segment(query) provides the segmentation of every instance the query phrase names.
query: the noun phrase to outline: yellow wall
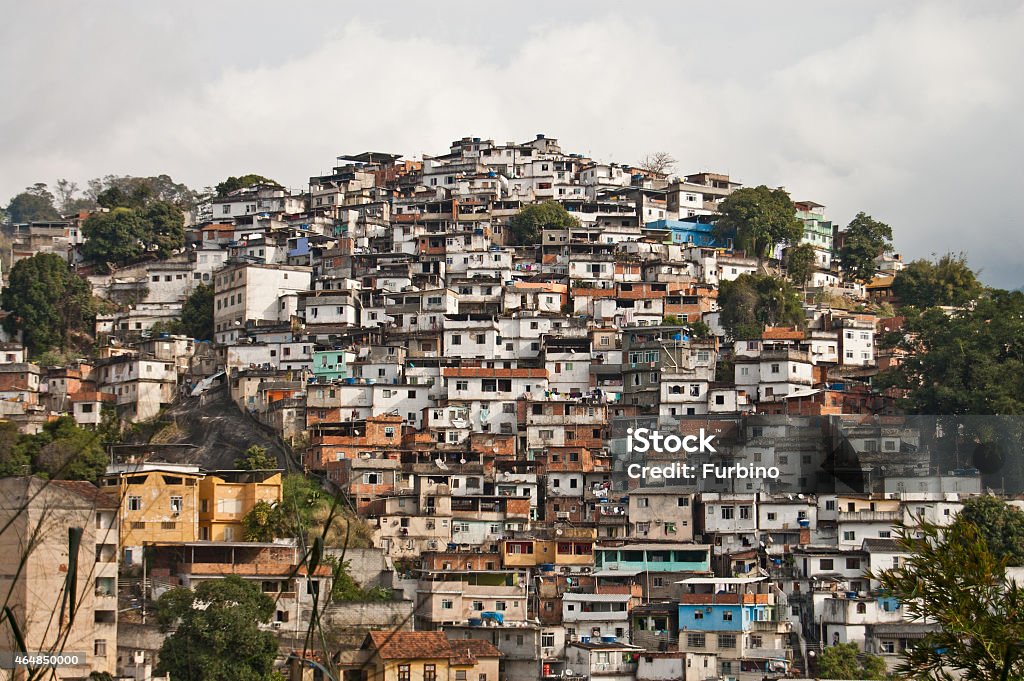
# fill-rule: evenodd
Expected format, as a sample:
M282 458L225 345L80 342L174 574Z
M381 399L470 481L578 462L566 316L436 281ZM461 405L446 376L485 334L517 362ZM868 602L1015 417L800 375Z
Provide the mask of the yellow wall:
M197 540L199 475L175 472L153 471L142 471L111 476L104 480L101 489L108 494L117 495L120 501L121 547L135 547L154 542L187 542ZM172 509L172 498L180 498L180 511L176 512ZM132 510L132 497L138 497L142 506L137 510Z
M242 518L261 500L272 504L280 502L282 493L282 478L279 472L260 482L232 482L214 475L208 475L201 480L199 487L199 504L198 521L200 530L197 536L212 541L244 541Z

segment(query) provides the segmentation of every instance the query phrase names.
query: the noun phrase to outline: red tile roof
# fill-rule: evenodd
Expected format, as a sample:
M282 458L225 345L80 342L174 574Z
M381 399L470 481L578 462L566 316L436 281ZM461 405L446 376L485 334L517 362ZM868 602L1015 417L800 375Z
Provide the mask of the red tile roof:
M472 639L452 639L448 641L453 651L451 659L451 664L456 665L474 665L479 658L497 658L503 655L497 648L487 641Z
M446 636L440 631L411 632L371 631L369 635L378 654L382 659L448 659L452 657L453 651Z
M792 329L784 327L766 327L762 335L762 339L767 340L803 340L805 336L804 330Z

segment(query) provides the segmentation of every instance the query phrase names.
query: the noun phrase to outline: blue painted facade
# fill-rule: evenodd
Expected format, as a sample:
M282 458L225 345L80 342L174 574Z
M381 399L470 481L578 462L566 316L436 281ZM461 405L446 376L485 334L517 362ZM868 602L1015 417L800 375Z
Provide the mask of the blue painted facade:
M716 243L712 233L714 225L695 221L672 220L664 219L646 223L645 228L670 231L672 244L694 246L715 247Z
M745 632L751 630L753 621L767 621L771 619L771 606L764 605L716 604L688 604L684 603L679 605L679 626L681 631L706 631Z
M347 364L347 355L346 351L340 350L330 350L328 351L318 351L313 353L313 362L312 371L314 376L317 381L327 381L343 379L349 377L349 372Z

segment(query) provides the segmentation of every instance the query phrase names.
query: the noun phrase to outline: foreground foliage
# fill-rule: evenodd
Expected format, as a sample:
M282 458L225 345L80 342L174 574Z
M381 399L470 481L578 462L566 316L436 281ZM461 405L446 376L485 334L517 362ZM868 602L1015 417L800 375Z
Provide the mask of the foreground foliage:
M946 681L959 676L980 681L1024 678L1024 658L1021 643L1024 638L1024 591L1006 575L1006 559L997 557L990 548L982 528L965 519L944 529L929 523L922 523L920 528L902 528L898 542L909 555L900 566L874 576L885 590L900 601L904 616L914 622L934 625L936 629L907 650L896 672L902 678L936 681Z
M272 633L260 630L258 625L269 622L275 611L275 602L255 585L236 576L203 582L193 590L182 586L166 592L156 602L157 621L162 632L170 632L160 650L157 674L168 674L177 681L279 681L280 675L272 669L279 644Z

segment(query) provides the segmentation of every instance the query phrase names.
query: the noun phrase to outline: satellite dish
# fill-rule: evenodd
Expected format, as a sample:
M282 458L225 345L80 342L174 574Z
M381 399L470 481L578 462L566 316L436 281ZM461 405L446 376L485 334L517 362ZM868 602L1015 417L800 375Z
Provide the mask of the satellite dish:
M558 536L560 536L564 534L564 530L560 529L557 529L554 533Z
M467 463L467 460L463 457L461 458L460 459L460 464L464 464L463 465Z

